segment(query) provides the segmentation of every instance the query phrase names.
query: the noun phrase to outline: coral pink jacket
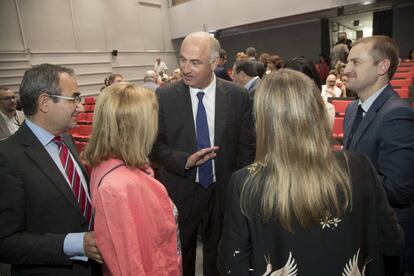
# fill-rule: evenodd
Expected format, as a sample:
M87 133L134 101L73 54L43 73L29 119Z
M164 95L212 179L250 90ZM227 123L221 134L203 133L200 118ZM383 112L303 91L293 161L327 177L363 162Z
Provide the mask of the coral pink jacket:
M179 248L177 244L177 227L173 212L173 205L163 185L153 178L151 174L142 170L121 166L104 176L108 171L122 163L120 159L109 159L93 169L91 177L91 186L92 200L95 211L95 217L94 226L97 245L104 259L103 275L151 275L164 276L180 275L181 266ZM104 177L98 188L98 182Z

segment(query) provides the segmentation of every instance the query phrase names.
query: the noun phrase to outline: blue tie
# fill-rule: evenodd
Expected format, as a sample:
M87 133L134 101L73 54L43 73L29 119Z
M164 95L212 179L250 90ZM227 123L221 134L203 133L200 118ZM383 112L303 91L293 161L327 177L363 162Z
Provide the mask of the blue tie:
M196 120L196 130L197 146L198 150L205 148L207 148L211 146L208 127L207 116L205 108L203 104L203 98L205 93L201 91L197 93L198 101L199 99ZM204 188L208 188L213 182L213 177L212 160L208 160L208 161L198 167L199 178L199 182Z

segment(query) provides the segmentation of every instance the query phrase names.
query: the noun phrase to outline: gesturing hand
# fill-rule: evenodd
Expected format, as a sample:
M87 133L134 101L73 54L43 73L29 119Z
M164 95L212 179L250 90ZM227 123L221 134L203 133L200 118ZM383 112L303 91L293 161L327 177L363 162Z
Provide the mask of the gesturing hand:
M188 169L192 167L201 165L208 161L209 160L215 158L217 155L216 151L218 151L219 147L216 146L212 147L206 148L199 150L191 155L187 160L186 167Z
M103 264L103 260L101 255L96 245L95 235L93 231L91 232L86 232L84 236L84 251L86 256L90 258L91 258L99 263Z

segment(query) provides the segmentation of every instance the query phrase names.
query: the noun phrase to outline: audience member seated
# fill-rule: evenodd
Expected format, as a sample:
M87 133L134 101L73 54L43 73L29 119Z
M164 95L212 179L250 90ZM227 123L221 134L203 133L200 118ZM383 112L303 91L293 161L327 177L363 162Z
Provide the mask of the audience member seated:
M243 60L247 60L248 58L248 56L243 52L238 52L235 57L235 61Z
M0 88L0 141L8 137L17 131L23 122L25 117L22 111L17 110L17 101L15 93L11 89L3 87L5 88Z
M149 70L144 73L144 82L141 86L145 88L147 88L153 91L154 91L159 87L158 82L159 79L157 73L153 70Z
M341 97L342 93L342 90L336 86L336 82L337 78L334 74L329 74L326 80L326 85L322 85L322 89L321 94L324 100L327 100L327 98L334 97Z
M149 165L148 157L157 134L158 121L157 117L158 107L156 95L148 90L129 83L124 83L111 86L103 91L98 99L95 111L95 123L91 139L84 153L84 157L93 167L91 178L92 203L95 211L94 224L96 243L104 259L103 270L103 275L180 275L181 259L176 220L177 212L163 185L154 178L154 174Z
M223 233L219 246L218 267L222 275L366 275L373 276L384 275L383 255L399 256L403 237L383 188L378 181L374 168L365 156L348 152L332 152L330 142L331 130L319 91L310 79L303 74L289 69L282 69L265 77L255 96L256 138L257 146L255 162L233 174L228 185L227 205L224 218Z
M158 74L156 75L162 76L162 72L164 74L167 74L168 68L165 62L161 61L161 58L159 57L157 57L154 66L154 71Z
M215 75L218 77L228 81L233 81L229 75L224 67L224 66L227 61L227 55L225 50L224 49L220 49L218 61L217 59L217 65L214 71Z
M173 72L171 77L170 78L170 82L174 82L178 81L182 79L182 75L181 70L180 68L176 68Z
M258 75L256 65L256 61L250 60L242 60L234 63L233 68L233 74L234 82L238 83L244 86L247 90L251 99L253 99L256 90L259 86L261 81Z
M105 78L104 82L104 86L100 89L101 91L105 88L115 83L119 83L124 81L124 79L122 75L120 74L114 73Z
M266 74L268 74L275 71L279 70L283 66L283 62L279 55L271 55L267 60L267 69Z
M319 57L319 62L317 65L318 70L320 75L320 79L323 81L325 81L327 76L328 76L329 70L329 61L325 54L320 54Z
M309 60L307 58L301 57L297 57L289 61L285 66L285 68L292 69L299 72L303 73L311 79L312 79L319 90L321 89L322 82L321 81L315 65ZM336 110L335 112L335 107L325 99L324 98L324 102L329 118L331 128L332 127L334 123Z

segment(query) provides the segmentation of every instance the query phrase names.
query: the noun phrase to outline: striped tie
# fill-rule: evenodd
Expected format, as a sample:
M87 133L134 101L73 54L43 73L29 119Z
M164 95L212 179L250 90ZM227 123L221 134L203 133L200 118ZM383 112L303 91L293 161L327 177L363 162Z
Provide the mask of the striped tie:
M68 149L63 140L61 136L55 136L52 141L58 146L60 160L66 172L69 182L71 188L75 197L79 204L80 209L90 229L92 228L91 221L92 223L92 211L91 204L88 198L84 187L81 182L79 175L75 167L74 161L69 153Z

